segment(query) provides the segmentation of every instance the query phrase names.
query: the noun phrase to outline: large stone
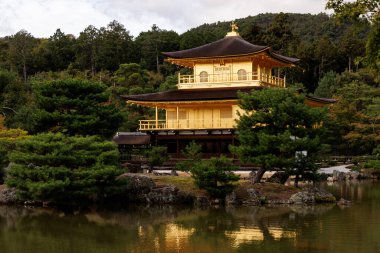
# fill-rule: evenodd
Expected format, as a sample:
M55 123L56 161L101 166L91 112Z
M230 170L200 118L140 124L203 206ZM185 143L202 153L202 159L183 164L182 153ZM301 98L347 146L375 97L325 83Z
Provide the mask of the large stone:
M315 202L318 203L334 203L336 202L336 198L329 192L321 188L315 187L314 188L310 188L309 191L310 192L314 193L315 198Z
M159 185L161 186L157 186L151 190L147 195L146 193L146 201L149 203L170 204L173 203L178 203L179 201L178 190L179 189L172 185Z
M336 198L330 193L323 189L315 187L307 189L292 195L289 199L289 203L300 204L306 204L325 203L329 203L336 202Z
M246 196L238 200L244 205L249 205L247 206L254 205L260 205L261 203L261 198L259 192L252 188L247 188L249 189L245 189L246 193Z
M228 206L235 205L239 203L237 199L236 192L234 191L232 192L226 196L225 201L226 206Z
M307 191L302 191L292 195L289 199L289 202L295 204L311 204L315 203L315 198L314 194L311 193Z
M356 180L359 179L359 174L360 176L359 172L355 171L354 171L347 173L348 175L348 179L352 180Z
M281 184L285 184L285 183L288 179L289 178L289 174L285 173L287 172L280 171L279 172L275 172L267 181L268 182Z
M334 170L333 173L333 181L337 181L340 182L345 181L346 177L345 173L343 172L339 172L341 171Z
M141 194L142 193L148 193L156 186L154 182L149 176L138 174L128 173L126 173L118 177L118 180L124 180L124 179L128 180L128 183L126 187L126 191L129 193Z
M2 204L9 205L18 203L19 201L16 194L16 189L14 188L6 188L0 191L0 204Z

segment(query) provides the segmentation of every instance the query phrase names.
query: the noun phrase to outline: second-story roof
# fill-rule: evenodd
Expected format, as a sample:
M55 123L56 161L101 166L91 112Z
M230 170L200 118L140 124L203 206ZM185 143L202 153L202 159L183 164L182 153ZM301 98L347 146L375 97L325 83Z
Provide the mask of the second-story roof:
M184 101L216 101L214 102L225 100L237 100L239 97L239 92L244 93L261 90L267 87L258 86L256 87L240 87L217 89L200 89L180 90L176 90L153 93L133 95L122 95L121 97L131 103L148 105L155 105L159 103L186 102ZM321 98L308 95L305 96L305 103L313 107L320 107L335 103L338 100L334 99Z
M238 92L249 92L253 90L259 90L264 87L236 87L234 88L227 88L201 89L176 90L145 94L133 95L122 95L121 97L129 101L142 102L165 102L182 101L219 100L238 99Z

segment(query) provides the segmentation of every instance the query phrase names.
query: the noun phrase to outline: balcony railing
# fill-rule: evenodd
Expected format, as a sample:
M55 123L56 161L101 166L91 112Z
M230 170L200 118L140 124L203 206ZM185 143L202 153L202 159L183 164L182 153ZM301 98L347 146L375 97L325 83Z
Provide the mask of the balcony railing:
M247 83L255 85L269 85L281 87L285 87L286 79L262 73L260 74L253 72L248 72L250 73L242 74L235 73L231 74L208 74L207 76L193 75L179 75L178 81L180 86L185 86L195 84L218 84L227 83L230 85L236 83L238 84L243 83Z
M139 126L140 130L145 130L162 129L167 129L166 126L166 121L164 120L140 120L139 122Z
M151 130L184 130L189 129L187 130L200 129L198 130L205 129L230 129L235 127L235 121L231 118L227 118L225 119L209 120L199 119L195 119L165 120L140 120L140 130L144 131Z

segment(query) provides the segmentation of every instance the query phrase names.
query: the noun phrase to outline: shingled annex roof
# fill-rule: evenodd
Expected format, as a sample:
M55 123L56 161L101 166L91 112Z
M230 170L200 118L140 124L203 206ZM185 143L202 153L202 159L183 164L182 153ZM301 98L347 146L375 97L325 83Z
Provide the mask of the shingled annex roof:
M336 99L328 98L324 98L316 97L308 95L306 95L305 98L305 103L310 106L313 107L322 107L331 104L336 103L337 101Z
M194 101L217 100L221 100L238 99L238 91L245 92L249 92L252 90L259 90L265 88L261 86L255 87L245 87L227 88L193 89L184 89L153 93L144 94L136 95L122 95L121 97L127 100L143 102L159 102L182 101Z
M266 51L274 58L278 60L283 61L287 63L296 63L300 59L283 56L279 54L272 52L270 47L266 46L261 46L252 44L246 41L239 36L230 36L211 43L194 48L180 51L170 52L163 52L162 54L168 57L176 59L191 58L211 58L231 56L235 56L256 54L262 52Z
M145 133L135 132L119 132L113 137L113 141L119 145L123 144L128 145L148 145L150 142L150 136Z

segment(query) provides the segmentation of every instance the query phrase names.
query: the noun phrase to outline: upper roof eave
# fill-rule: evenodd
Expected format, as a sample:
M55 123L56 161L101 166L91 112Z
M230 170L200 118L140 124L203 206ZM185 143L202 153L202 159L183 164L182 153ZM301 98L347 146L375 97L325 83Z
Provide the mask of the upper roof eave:
M254 45L246 41L239 36L230 36L211 43L206 44L198 47L184 50L171 52L162 52L163 55L167 57L169 61L177 62L186 61L190 61L206 59L217 59L231 57L243 57L256 55L262 52L266 51L269 55L275 59L287 64L294 64L299 61L299 59L285 56L272 52L271 48L267 46Z

